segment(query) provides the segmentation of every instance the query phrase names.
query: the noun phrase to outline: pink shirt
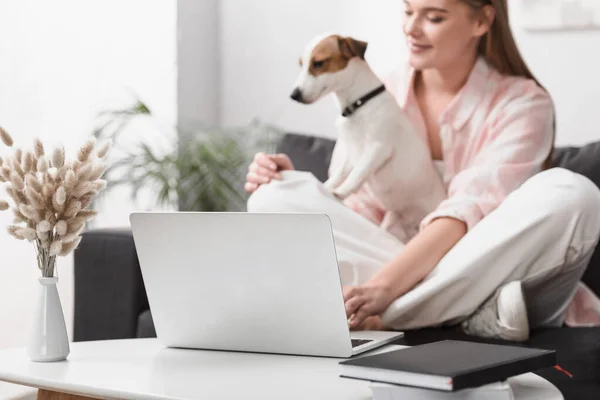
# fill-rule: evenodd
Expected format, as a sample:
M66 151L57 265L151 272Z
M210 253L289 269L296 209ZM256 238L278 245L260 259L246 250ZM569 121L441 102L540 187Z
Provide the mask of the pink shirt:
M470 230L483 218L497 208L503 200L529 178L539 172L553 145L553 106L549 95L532 80L519 77L502 76L480 56L466 83L440 117L440 135L443 157L443 177L449 196L434 211L422 220L421 229L437 217L452 217L465 222ZM415 126L419 134L427 141L428 133L413 90L415 71L411 68L404 72L392 74L385 82L387 88L395 97ZM346 204L376 223L380 223L385 211L364 190L346 199Z

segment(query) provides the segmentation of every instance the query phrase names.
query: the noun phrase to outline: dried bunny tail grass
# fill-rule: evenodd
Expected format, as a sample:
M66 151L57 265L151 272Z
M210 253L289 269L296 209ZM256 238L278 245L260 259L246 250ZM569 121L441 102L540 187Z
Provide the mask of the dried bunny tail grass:
M77 183L77 177L76 173L72 170L69 170L66 174L65 178L64 179L64 184L63 184L67 192L71 192L74 188Z
M51 210L47 210L44 218L45 220L49 221L50 224L54 226L57 222L57 218L55 212Z
M10 180L11 170L8 166L2 166L4 167L0 168L0 176L1 176L7 181L9 181Z
M67 197L67 195L64 187L62 186L60 186L57 190L55 196L55 197L57 204L62 205L64 205L66 201Z
M13 188L9 185L10 186L6 187L6 193L12 198L15 203L15 204L19 204L19 200Z
M26 187L25 191L27 198L31 204L33 206L37 209L44 209L45 207L45 202L43 196L37 192L31 187L27 186L29 187Z
M0 168L0 182L5 183L9 181L3 176L2 171Z
M27 240L29 241L33 241L37 238L37 234L35 230L31 228L18 228L15 233Z
M19 209L13 208L13 213L15 217L15 223L24 223L22 222L28 223L29 221L29 220Z
M99 179L93 182L93 187L95 192L99 192L103 190L107 187L107 182L108 181Z
M25 238L17 233L18 230L22 228L19 227L14 225L9 225L11 226L8 226L7 230L9 234L19 240L24 240Z
M25 174L23 170L20 165L21 161L17 161L17 160L15 157L12 161L12 165L14 172L18 174L23 180L25 175Z
M48 171L49 166L48 162L45 157L46 156L40 156L37 163L37 168L38 172L45 173Z
M56 195L52 197L52 208L56 213L61 214L65 211L66 204L65 206L64 202L63 204L60 204L57 202Z
M2 157L0 157L0 167L2 167L4 163L4 161Z
M97 216L98 212L94 210L83 210L79 212L78 212L75 217L77 218L81 218L86 222L92 219Z
M38 224L36 229L37 231L42 233L51 231L53 228L52 224L47 220L43 220Z
M37 217L37 213L36 213L34 208L28 205L24 205L22 204L20 205L19 206L19 210L23 216L27 218L29 220L35 220Z
M45 154L44 147L40 139L39 138L35 138L34 141L34 153L37 158L39 158Z
M82 233L84 229L85 225L84 225L80 227L72 233L68 233L60 238L61 241L66 242L70 242L81 236Z
M39 222L45 219L46 212L45 210L35 209L35 213L36 213L35 217L35 221L38 222Z
M51 256L55 256L59 255L62 249L62 242L59 240L54 240L50 246L49 255Z
M12 138L1 126L0 128L0 138L3 143L8 147L12 147L14 143Z
M112 139L109 139L102 143L102 144L96 153L98 158L102 158L106 157L112 146Z
M50 239L49 237L44 240L41 240L41 246L44 250L48 251L51 243L50 244Z
M77 176L77 180L80 182L90 180L90 177L92 173L93 163L89 161L85 163L79 168L78 169L76 174Z
M14 160L20 164L22 163L23 152L22 149L18 148L17 148L14 153Z
M16 203L24 204L29 205L30 203L24 192L20 191L16 191L14 192L17 200Z
M57 222L55 226L56 234L60 235L58 236L63 236L67 234L68 226L67 222L65 220L61 220Z
M74 231L75 227L79 228L80 226L85 224L87 222L87 218L82 216L76 216L67 220L68 230L67 234L68 233L72 233Z
M68 242L63 242L62 249L60 253L59 252L59 256L64 257L68 255L77 248L83 238L79 237L81 236L77 237L73 240Z
M27 185L33 188L36 192L41 193L42 193L43 186L34 174L28 174L25 180Z
M78 198L83 196L93 191L94 189L94 184L90 182L85 182L85 181L80 183L75 187L71 193L71 195Z
M64 165L65 159L65 152L64 147L60 146L62 147L56 148L53 152L51 162L52 162L52 166L56 168L60 168Z
M96 141L94 138L92 138L88 140L88 142L83 146L82 146L78 153L78 155L77 159L82 163L87 162L95 147Z
M64 212L64 217L69 218L71 218L78 214L82 208L82 204L79 200L73 199L72 199L69 203Z
M4 200L0 200L0 211L5 211L9 209L10 208L10 204L6 201Z
M84 196L83 196L79 199L81 203L81 207L82 209L86 209L92 202L94 198L94 195L92 194L88 194Z
M42 188L42 193L43 197L50 200L54 192L54 187L52 183L45 183Z
M25 184L21 176L15 172L13 172L10 177L10 181L12 185L16 190L20 191L24 190L25 186Z
M23 160L23 170L26 174L32 171L33 163L33 155L28 151L26 151Z
M43 173L43 183L46 184L55 185L54 179L51 174L49 169L44 175Z
M72 163L72 170L76 173L82 164L78 159L75 159Z
M72 168L69 162L65 162L65 163L58 171L58 176L60 179L60 180L64 181L68 172L68 171L72 170Z
M42 232L36 231L38 239L43 242L44 242L48 241L50 236L49 237L49 232Z
M67 225L68 225L66 234L61 237L62 242L69 242L73 240L79 236L84 229L85 227L85 222L83 222L76 224L72 222L72 219L71 221L67 221Z

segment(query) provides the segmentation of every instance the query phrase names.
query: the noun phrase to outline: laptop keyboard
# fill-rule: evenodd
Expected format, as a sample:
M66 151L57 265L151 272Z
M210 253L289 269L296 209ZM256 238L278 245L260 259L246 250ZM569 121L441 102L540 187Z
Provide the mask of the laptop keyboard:
M355 339L351 339L353 349L354 348L359 346L373 341L373 340Z

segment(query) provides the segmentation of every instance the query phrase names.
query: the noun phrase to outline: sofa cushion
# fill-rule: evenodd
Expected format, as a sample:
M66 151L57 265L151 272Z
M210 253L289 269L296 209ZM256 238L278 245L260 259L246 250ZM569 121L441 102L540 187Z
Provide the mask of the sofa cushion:
M299 170L312 172L320 181L324 182L328 176L328 168L335 143L335 141L327 138L301 134L291 133L287 133L278 144L277 148L277 152L287 154L291 159L296 169Z
M146 310L139 314L137 321L136 338L153 338L157 337L155 327L150 309L146 309Z
M141 311L149 307L131 231L127 228L122 229L93 229L83 233L81 242L74 254L74 341L104 340L136 337L136 319Z
M552 165L555 167L561 167L581 174L592 180L596 185L600 187L600 141L598 141L579 147L574 146L557 148L554 155Z
M574 171L587 177L600 187L600 141L596 141L580 147L573 146L567 147L557 148L554 156L552 165L555 167L560 167ZM600 296L600 243L596 248L591 260L582 279L585 284L598 295ZM600 203L598 206L598 212L600 212Z

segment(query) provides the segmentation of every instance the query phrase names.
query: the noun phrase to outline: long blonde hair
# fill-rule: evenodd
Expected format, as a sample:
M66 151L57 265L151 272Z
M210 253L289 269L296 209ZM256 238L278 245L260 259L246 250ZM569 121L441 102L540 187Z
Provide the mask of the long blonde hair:
M475 11L480 11L487 5L491 5L495 10L495 17L489 31L481 40L478 47L478 51L496 70L505 75L522 77L534 80L542 89L546 90L535 77L530 70L524 60L519 50L511 30L509 23L509 16L507 0L461 0L469 5ZM548 168L550 164L553 153L553 146L544 164L544 168ZM554 144L556 122L554 120L553 125L553 136L552 140Z

